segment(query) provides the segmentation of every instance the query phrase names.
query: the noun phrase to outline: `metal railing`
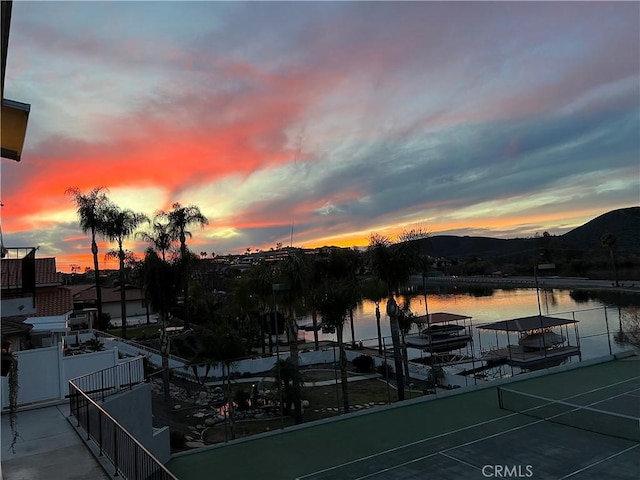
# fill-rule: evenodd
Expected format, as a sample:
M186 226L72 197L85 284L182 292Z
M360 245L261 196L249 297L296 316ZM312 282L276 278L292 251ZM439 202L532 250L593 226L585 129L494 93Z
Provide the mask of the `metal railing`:
M129 361L70 380L73 385L93 399L103 401L107 396L112 395L124 390L131 390L133 386L145 382L142 356Z
M114 475L127 480L178 480L163 464L94 400L99 398L104 399L107 393L112 394L142 382L136 380L137 375L132 373L139 370L141 366L122 364L121 365L70 380L69 385L70 411L77 421L77 427L81 427L87 434L86 440L91 440L96 444L100 456L105 456L115 468ZM143 359L139 358L127 363L141 363ZM113 386L108 385L109 380L113 380ZM121 382L121 376L125 378L126 382Z
M103 331L95 330L90 330L93 334L97 334L100 337L113 341L120 342L124 344L128 345L136 349L142 353L142 351L152 354L160 356L162 355L161 351L147 346L131 340L126 339L107 333ZM190 363L188 360L177 356L169 353L168 358L186 364ZM73 334L77 332L72 332Z

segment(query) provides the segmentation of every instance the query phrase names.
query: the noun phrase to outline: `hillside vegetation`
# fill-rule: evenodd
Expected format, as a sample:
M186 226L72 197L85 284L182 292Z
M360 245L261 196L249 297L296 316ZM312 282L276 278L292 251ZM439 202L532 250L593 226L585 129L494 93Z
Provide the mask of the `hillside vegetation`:
M440 260L437 268L448 274L489 274L498 270L511 274L530 274L535 263L556 263L556 269L552 274L559 274L586 276L592 278L612 278L612 264L610 251L602 246L601 239L604 234L613 234L617 240L614 252L619 278L636 279L640 277L640 206L616 210L606 213L562 235L557 236L545 234L531 238L502 239L483 237L439 235L420 240L423 254Z

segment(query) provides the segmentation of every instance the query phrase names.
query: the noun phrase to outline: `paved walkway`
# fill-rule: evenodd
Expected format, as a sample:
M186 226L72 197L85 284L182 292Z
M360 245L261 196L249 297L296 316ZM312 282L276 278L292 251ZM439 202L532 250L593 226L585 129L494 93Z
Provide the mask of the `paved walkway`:
M15 454L10 448L12 437L8 414L3 414L1 420L1 444L0 449L1 467L0 480L106 480L111 478L101 466L68 421L69 409L68 404L63 404L21 411L17 415L17 429L20 435L15 445Z

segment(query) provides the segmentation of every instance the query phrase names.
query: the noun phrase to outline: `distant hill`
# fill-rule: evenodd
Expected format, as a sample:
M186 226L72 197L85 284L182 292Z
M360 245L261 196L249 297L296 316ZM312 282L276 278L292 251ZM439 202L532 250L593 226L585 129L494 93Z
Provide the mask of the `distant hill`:
M619 252L640 253L640 207L632 207L616 210L606 213L592 220L581 226L574 229L559 237L563 243L587 250L602 250L600 241L603 234L608 233L612 233L617 239L617 244L616 248Z
M478 258L497 257L514 254L518 252L531 252L535 251L535 244L534 239L501 239L486 237L439 235L422 240L422 249L423 253L433 257L440 257L466 259Z
M553 248L602 254L603 250L600 243L602 235L606 233L611 233L617 237L617 251L621 253L635 253L640 255L640 207L632 207L616 210L606 213L560 236L551 236L549 247ZM541 238L531 238L501 239L486 237L438 235L421 240L422 253L435 257L440 257L464 259L481 258L485 259L496 258L508 259L512 261L522 261L534 255L541 247Z

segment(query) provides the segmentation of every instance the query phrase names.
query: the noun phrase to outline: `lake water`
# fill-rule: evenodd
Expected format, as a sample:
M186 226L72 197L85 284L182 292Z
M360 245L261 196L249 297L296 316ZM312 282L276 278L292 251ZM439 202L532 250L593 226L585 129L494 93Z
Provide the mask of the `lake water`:
M599 357L618 352L630 349L630 345L617 342L620 326L638 326L638 312L640 308L640 294L627 294L607 292L589 292L558 289L541 289L539 293L541 314L551 316L577 320L582 360ZM474 336L473 346L475 350L508 345L506 334L478 330L476 326L538 314L538 295L535 289L495 289L484 287L443 287L427 291L426 302L429 313L447 312L471 317ZM355 342L362 341L364 345L377 346L377 331L374 301L363 301L354 311ZM416 315L425 315L425 295L418 293L410 299L410 309ZM391 343L388 317L385 312L386 300L380 303L381 319L381 328L387 347ZM351 331L348 318L344 330L344 342L351 342ZM319 330L319 340L336 340L335 334L324 334ZM307 342L313 342L313 332L308 331L303 333ZM567 334L574 345L574 329L570 325ZM311 323L311 317L300 320L300 324ZM399 297L399 305L406 301L406 297ZM413 357L422 355L418 350L413 352ZM512 332L511 343L517 340ZM418 331L414 325L412 332Z

